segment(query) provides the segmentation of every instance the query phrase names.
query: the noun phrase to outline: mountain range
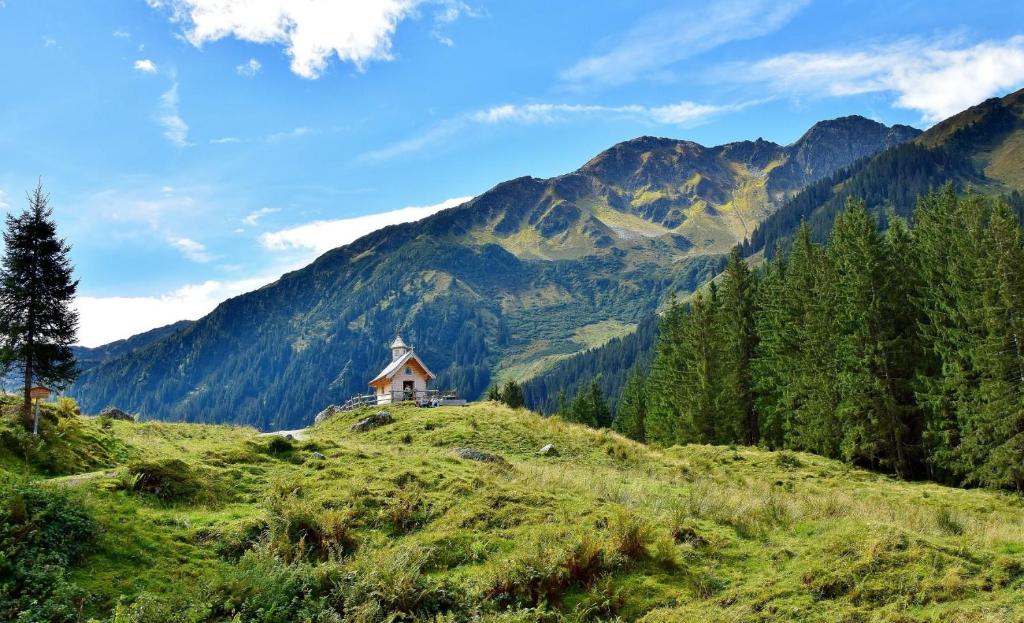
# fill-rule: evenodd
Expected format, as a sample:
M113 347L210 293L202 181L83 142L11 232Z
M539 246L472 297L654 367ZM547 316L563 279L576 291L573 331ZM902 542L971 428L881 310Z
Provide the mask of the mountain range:
M690 292L720 271L727 251L751 238L759 224L810 186L876 154L917 139L921 132L908 126L888 126L856 115L817 123L794 143L784 146L760 139L707 147L685 140L642 137L615 145L571 173L548 179L524 177L506 181L468 202L415 223L387 227L327 253L308 266L258 290L226 301L199 321L179 323L97 349L77 350L83 373L71 392L90 413L111 404L157 419L249 424L264 428L289 428L308 423L320 408L366 391L365 384L388 360L387 343L400 331L438 375L436 385L474 399L495 381L532 378L562 360L632 331L674 294Z
M910 220L918 196L949 182L962 191L969 188L976 192L1001 196L1024 221L1024 89L1000 98L992 98L939 123L910 141L859 160L811 183L760 223L743 246L744 253L754 262L763 255L770 256L787 245L801 221L807 221L817 242L824 242L835 218L849 197L861 198L883 223L894 214ZM650 360L656 335L656 323L653 317L637 331L558 363L525 383L524 390L527 406L547 413L556 408L558 392L563 391L571 396L596 377L613 405L628 372L635 365L645 366Z

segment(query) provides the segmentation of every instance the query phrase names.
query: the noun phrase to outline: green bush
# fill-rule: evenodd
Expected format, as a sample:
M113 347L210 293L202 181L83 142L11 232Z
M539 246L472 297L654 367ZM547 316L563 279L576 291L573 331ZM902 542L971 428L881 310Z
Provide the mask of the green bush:
M81 503L61 490L43 488L33 483L0 482L0 620L23 623L76 621L79 608L87 595L67 580L66 571L93 548L98 532L96 524Z
M464 611L466 605L460 599L461 591L443 581L437 580L422 572L430 555L426 549L411 545L403 545L395 548L364 553L351 562L340 590L346 613L346 620L367 623L430 620L444 620L441 616L448 613Z
M126 469L125 477L121 479L121 487L152 495L164 501L180 501L193 499L202 491L202 485L189 465L180 459L165 459L156 461L131 463Z
M286 561L313 559L324 561L330 559L339 559L355 550L357 544L353 532L353 514L347 509L328 509L321 504L302 497L300 493L293 492L282 496L273 496L268 499L268 541L271 549Z

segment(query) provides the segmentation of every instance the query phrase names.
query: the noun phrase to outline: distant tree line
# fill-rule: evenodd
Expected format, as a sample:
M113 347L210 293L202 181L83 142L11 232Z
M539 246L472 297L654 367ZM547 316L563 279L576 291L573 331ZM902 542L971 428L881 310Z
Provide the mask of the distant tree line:
M815 243L809 225L800 224L789 254L779 253L757 273L748 269L738 250L732 254L723 278L687 305L675 304L664 315L650 371L633 370L624 388L613 427L634 439L661 445L689 443L744 444L808 451L907 478L929 478L943 483L1024 489L1024 236L1015 210L1007 202L956 191L951 185L920 198L913 214L914 229L892 214L884 231L862 201L850 198L836 219L826 244Z

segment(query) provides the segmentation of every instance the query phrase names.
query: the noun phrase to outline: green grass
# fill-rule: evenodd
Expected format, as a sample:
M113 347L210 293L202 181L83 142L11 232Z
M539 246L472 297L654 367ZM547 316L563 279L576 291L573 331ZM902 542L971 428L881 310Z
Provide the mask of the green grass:
M71 571L70 580L87 593L82 612L103 621L118 607L118 621L310 620L579 621L593 620L696 621L961 621L1024 622L1024 508L1020 496L899 481L810 455L700 446L654 450L619 437L487 403L461 408L391 408L396 423L365 433L351 433L350 424L367 413L355 412L312 429L309 440L277 445L251 429L183 424L104 422L86 416L49 420L43 432L50 448L45 471L5 445L0 446L0 465L81 498L101 529L95 549ZM129 466L180 459L201 490L170 499L140 491ZM508 464L481 463L457 458L455 447L468 447L500 455ZM540 457L538 449L554 442L558 457ZM4 434L18 426L5 419Z

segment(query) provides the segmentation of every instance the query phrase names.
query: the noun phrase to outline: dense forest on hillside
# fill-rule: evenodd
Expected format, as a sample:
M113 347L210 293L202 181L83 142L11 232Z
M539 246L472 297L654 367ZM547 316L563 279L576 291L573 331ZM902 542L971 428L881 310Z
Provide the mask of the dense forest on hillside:
M609 397L609 407L614 411L618 397L621 393L629 371L635 365L647 366L651 359L659 322L658 316L652 315L640 322L635 332L616 338L601 346L559 363L543 374L527 381L523 385L525 404L532 410L547 414L558 412L560 394L573 396L589 384L593 379L597 379L604 395Z
M1007 204L972 193L960 195L949 185L918 200L911 230L902 219L892 218L884 232L862 201L849 199L824 245L814 242L810 225L801 224L790 254L777 254L763 270L753 274L735 252L720 284L697 296L691 306L674 305L663 317L650 373L641 384L633 383L620 402L615 427L635 438L662 445L681 443L758 443L768 447L804 450L910 478L928 477L945 483L1024 488L1024 269L1024 238L1018 218Z

